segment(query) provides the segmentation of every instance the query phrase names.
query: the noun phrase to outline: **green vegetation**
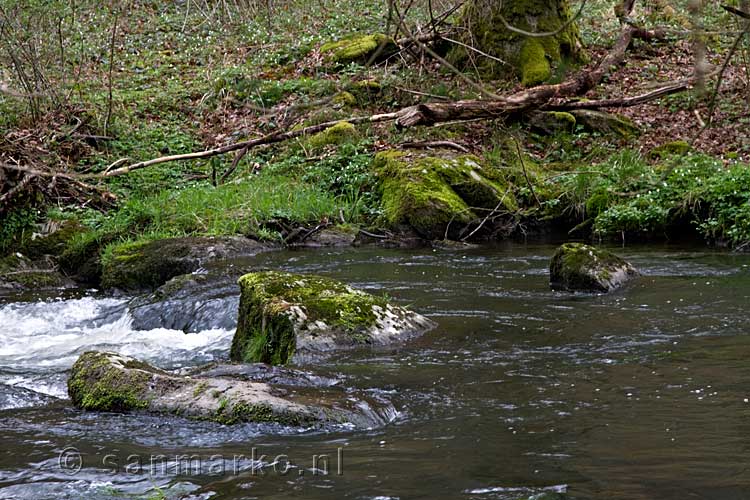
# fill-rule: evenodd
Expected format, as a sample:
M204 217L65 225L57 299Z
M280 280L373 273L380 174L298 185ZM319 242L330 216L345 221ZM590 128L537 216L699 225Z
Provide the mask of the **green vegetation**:
M108 353L90 352L82 354L72 368L68 383L68 391L73 404L85 410L100 411L113 411L120 412L148 408L149 402L143 397L148 391L149 374L142 371L127 372L131 375L124 378L123 371L112 365Z
M143 0L126 11L89 2L55 2L6 2L3 20L9 45L0 52L0 79L22 97L0 93L0 155L78 173L101 173L124 157L126 163L211 148L280 131L331 121L339 123L318 134L247 151L241 158L233 155L154 165L92 183L118 197L111 202L44 192L15 199L10 210L0 206L0 254L21 251L33 260L52 253L63 271L93 284L112 263L125 262L134 247L163 238L238 235L260 240L283 241L292 227L314 227L324 221L377 230L409 229L426 238L494 238L547 225L574 230L575 236L614 239L659 239L688 233L710 243L744 247L750 240L747 165L750 146L739 140L720 155L705 154L685 136L661 137L661 146L649 142L654 133L637 118L591 111L549 112L521 117L515 123L449 124L440 127L399 129L388 125L350 125L348 117L390 112L415 103L478 98L481 92L446 71L425 71L426 66L404 63L405 52L381 65L365 66L394 54L396 36L381 3L369 0L305 2L294 0L281 7L224 3L223 10L186 9L186 4ZM587 5L577 25L566 26L555 37L531 38L489 30L500 22L494 12L485 12L472 3L446 20L457 24L470 20L483 44L518 41L508 61L523 60L517 75L459 45L435 45L435 51L465 65L466 77L503 76L486 84L500 94L514 86L561 80L585 60L579 41L595 51L611 43L618 26L610 4L596 0ZM662 122L671 114L705 109L710 97L696 92L671 95L655 103ZM639 23L663 23L684 30L686 8L682 0L669 8L660 4L636 11ZM56 241L29 243L46 220L70 220L77 230ZM646 80L665 79L660 59L626 63L630 71ZM470 147L471 155L443 149L404 152L402 144L438 140ZM741 103L721 98L714 123L745 120ZM703 13L705 27L720 30L737 20L712 3ZM523 29L533 28L523 14L529 3L505 2L507 20ZM577 5L562 1L561 17L539 19L533 29L557 31L561 19L573 15ZM414 2L406 22L424 26L435 14L427 2ZM705 38L711 51L724 51L732 39L721 33ZM35 38L29 27L58 36ZM17 137L39 137L38 142L20 141ZM541 13L548 0L535 0ZM22 58L8 51L17 46Z
M750 241L750 169L746 164L736 163L725 167L719 160L703 154L689 154L669 156L660 164L649 164L641 154L627 150L608 158L607 162L591 167L587 172L563 174L558 181L563 190L561 197L549 201L548 206L552 208L577 211L577 217L592 219L594 233L602 237L643 239L660 238L675 232L674 236L685 236L685 230L692 231L708 242L741 246Z

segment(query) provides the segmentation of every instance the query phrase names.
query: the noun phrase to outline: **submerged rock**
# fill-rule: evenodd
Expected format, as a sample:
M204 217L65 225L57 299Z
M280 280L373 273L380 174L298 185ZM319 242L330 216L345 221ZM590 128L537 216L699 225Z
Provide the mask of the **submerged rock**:
M232 344L230 355L233 361L262 362L278 365L309 362L333 351L368 345L388 345L422 333L435 326L432 321L416 313L389 303L387 299L356 290L345 284L325 277L270 271L244 275L239 281L241 292L238 326Z
M394 414L393 408L387 405L383 408L373 408L364 400L353 401L343 391L300 394L267 384L219 377L197 378L173 375L130 357L107 352L85 352L74 364L68 382L68 393L74 405L82 410L120 412L142 411L167 414L198 420L207 420L229 425L244 422L267 423L306 427L327 424L349 424L365 428L385 424ZM352 407L341 406L347 403Z
M14 409L32 407L38 407L46 405L57 400L57 399L51 396L39 393L29 389L21 387L8 385L4 384L0 384L0 410Z
M319 375L306 371L285 367L269 365L264 363L245 363L241 364L213 364L188 374L197 377L231 377L237 379L269 383L269 384L299 387L329 387L339 385L342 381L336 378Z
M374 167L380 180L384 215L388 223L394 226L408 226L424 238L440 241L446 237L456 239L472 222L480 220L477 210L484 215L493 210L513 212L518 208L512 191L500 175L491 168L481 165L479 158L469 155L447 158L412 156L396 151L386 151L375 156Z
M611 252L580 243L566 243L560 246L552 258L550 265L550 286L554 289L559 290L593 292L608 292L618 288L640 273L629 263Z
M250 270L246 268L236 268L230 264L217 269L213 265L208 268L206 273L192 273L174 277L153 292L136 297L129 302L128 307L133 320L132 328L139 330L150 330L158 328L165 328L183 331L187 333L216 329L232 330L236 327L239 300L236 283L239 277Z
M244 256L251 256L269 249L268 245L243 237L184 237L142 242L128 243L118 246L112 251L112 255L103 262L102 277L102 287L107 288L114 288L127 291L154 289L165 283L173 277L193 272L206 263L215 260Z
M366 64L372 59L376 62L382 61L395 53L399 50L398 46L394 40L386 35L377 33L376 34L360 36L353 36L337 41L327 43L320 47L320 51L326 59L332 62L340 64L346 64L353 63Z

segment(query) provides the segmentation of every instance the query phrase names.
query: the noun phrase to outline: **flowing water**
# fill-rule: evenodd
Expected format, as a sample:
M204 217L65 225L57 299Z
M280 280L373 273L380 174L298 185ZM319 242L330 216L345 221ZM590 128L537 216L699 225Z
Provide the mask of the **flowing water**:
M319 432L260 425L223 426L168 417L85 413L72 409L65 397L66 370L81 352L92 349L120 351L172 370L227 358L238 299L231 273L215 286L204 287L191 302L147 309L170 325L166 328L141 317L127 298L109 298L83 292L66 296L0 304L0 499L206 498L515 499L547 490L564 491L576 499L737 499L750 497L750 327L747 322L750 287L750 256L700 250L665 248L629 248L619 251L645 273L634 285L608 296L572 295L548 290L547 267L554 245L509 245L471 250L343 250L269 254L238 264L328 275L375 293L384 293L437 321L440 327L396 349L350 351L313 367L316 373L341 379L343 384L390 398L399 412L392 424L368 431L334 430ZM217 320L192 322L206 303ZM185 333L176 325L199 324L200 331Z

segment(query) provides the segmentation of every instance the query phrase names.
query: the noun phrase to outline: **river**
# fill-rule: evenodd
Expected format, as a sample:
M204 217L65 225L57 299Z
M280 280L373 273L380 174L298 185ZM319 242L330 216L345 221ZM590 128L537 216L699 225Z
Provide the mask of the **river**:
M69 291L58 297L18 297L0 302L0 499L255 499L516 499L545 491L566 492L573 499L738 499L750 496L750 327L747 320L750 291L750 256L696 248L632 247L617 250L644 273L629 287L606 296L576 295L549 291L547 269L554 245L510 244L475 249L435 250L352 249L270 253L233 265L327 275L374 293L383 293L437 321L438 328L397 348L346 352L308 369L341 379L346 386L388 397L399 411L391 424L371 430L309 431L263 425L226 426L171 417L85 413L73 409L65 398L66 371L81 352L92 349L119 351L171 370L227 359L238 298L232 276L202 291L189 308L161 312L172 319L157 327L129 310L129 297L105 297L89 291ZM184 334L175 321L208 303L216 324L204 318L199 331Z

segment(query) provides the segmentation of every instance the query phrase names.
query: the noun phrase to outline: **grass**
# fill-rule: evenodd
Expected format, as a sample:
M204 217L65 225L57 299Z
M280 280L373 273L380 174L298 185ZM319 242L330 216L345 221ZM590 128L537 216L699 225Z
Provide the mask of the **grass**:
M109 215L94 214L84 222L101 235L116 235L120 240L140 238L150 239L194 235L257 235L262 222L276 218L303 223L319 221L326 217L334 218L342 210L350 210L345 199L337 199L328 192L312 185L281 176L263 175L249 177L216 187L203 184L180 189L164 190L152 196L134 197L123 204L120 209Z

